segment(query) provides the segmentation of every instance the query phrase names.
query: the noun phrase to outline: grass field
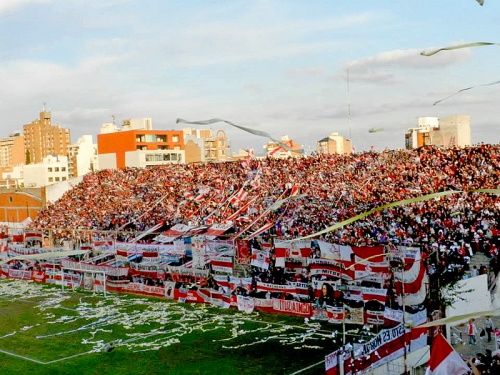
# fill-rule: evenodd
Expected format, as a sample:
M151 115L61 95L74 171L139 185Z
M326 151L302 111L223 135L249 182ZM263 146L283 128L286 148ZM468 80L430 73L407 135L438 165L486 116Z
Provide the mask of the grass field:
M324 360L324 356L336 349L331 337L334 326L321 326L317 323L307 325L301 318L259 313L245 314L232 309L224 309L121 294L96 295L84 292L63 291L58 287L30 282L0 279L0 366L2 374L218 374L291 374L304 370L299 374L324 374L324 364L313 365Z

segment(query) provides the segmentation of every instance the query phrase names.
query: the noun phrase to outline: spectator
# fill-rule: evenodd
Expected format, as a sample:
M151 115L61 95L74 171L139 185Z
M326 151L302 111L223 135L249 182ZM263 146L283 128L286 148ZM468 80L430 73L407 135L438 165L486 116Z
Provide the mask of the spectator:
M474 345L476 344L476 340L477 328L475 324L475 319L470 319L467 324L465 329L465 333L468 335L469 339L468 343L470 344L468 345Z
M484 327L487 337L487 341L490 342L491 342L492 338L492 333L494 329L494 324L492 320L489 316L487 316L484 322Z

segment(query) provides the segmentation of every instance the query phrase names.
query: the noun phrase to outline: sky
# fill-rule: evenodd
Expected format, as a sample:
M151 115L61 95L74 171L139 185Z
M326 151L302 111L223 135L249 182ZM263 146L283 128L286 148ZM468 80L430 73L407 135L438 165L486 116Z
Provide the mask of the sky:
M180 129L186 125L175 124L177 118L195 121L216 118L268 133L276 139L286 135L309 152L315 150L317 141L335 132L351 140L357 151L404 148L404 136L410 127L418 127L418 117L447 117L459 114L470 116L472 143L500 143L500 85L485 85L500 80L500 45L445 50L427 58L420 52L472 42L500 43L500 1L485 0L483 7L475 0L439 0L399 1L377 0L176 0L1 0L0 6L0 107L3 113L0 129L0 139L38 118L43 106L52 113L52 123L70 129L73 144L83 135L92 134L94 143L103 123L111 122L113 115L119 125L124 119L147 117L152 119L154 130ZM258 155L268 140L222 123L209 125L213 131L224 130L230 139L232 152L253 147ZM437 104L432 103L458 93ZM371 128L384 130L372 133Z

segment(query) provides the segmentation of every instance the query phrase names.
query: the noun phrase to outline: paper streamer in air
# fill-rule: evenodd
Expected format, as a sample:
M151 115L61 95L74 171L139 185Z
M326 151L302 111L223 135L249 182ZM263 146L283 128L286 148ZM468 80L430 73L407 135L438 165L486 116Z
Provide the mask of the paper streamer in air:
M275 139L268 133L263 131L258 130L249 128L232 123L232 122L217 118L207 120L195 121L189 121L179 118L176 121L176 123L183 123L197 125L208 125L213 124L219 122L224 122L230 125L255 135L265 137L277 143L282 147L288 151L303 154L305 150L301 149L293 149L288 146L282 142Z
M473 89L478 87L495 85L500 83L500 81L497 81L486 84L483 84L469 87L462 89L455 93L444 98L433 103L433 105L435 105L447 99L457 95L462 92L465 91Z
M420 54L423 56L431 56L436 54L442 51L445 51L459 49L464 48L475 47L486 46L495 45L499 46L500 44L499 43L485 42L473 42L475 43L470 43L452 46L446 47L431 51L427 52L423 51Z

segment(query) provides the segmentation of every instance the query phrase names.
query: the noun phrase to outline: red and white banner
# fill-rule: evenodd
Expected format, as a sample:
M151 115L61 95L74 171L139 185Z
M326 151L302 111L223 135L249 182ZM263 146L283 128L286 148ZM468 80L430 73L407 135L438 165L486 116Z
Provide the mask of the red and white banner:
M421 259L419 259L414 261L409 271L394 271L394 276L395 280L394 285L398 294L410 294L417 293L421 289L424 278L426 274L426 270Z
M204 234L207 237L217 237L222 235L233 226L233 222L227 222L229 223L221 224L215 224L208 229Z
M31 279L36 282L40 282L42 283L46 281L46 275L45 271L43 271L33 270L31 274Z
M251 265L265 270L269 269L270 261L269 250L267 249L258 249L252 248L252 254Z
M249 265L250 263L251 258L249 241L244 239L237 239L236 241L237 257L237 263L241 265Z
M309 264L310 272L311 277L316 276L324 276L328 278L349 280L349 281L353 279L353 277L347 274L343 263L332 260L315 259L311 259Z
M43 238L43 235L41 231L26 231L25 234L24 238L26 242L31 241L39 241L41 242Z
M155 237L154 240L160 242L172 242L179 237L183 235L192 229L194 228L192 227L187 225L181 224L176 224L170 228L166 231L161 234L161 235Z
M218 272L232 274L233 272L233 259L232 257L220 256L213 256L215 257L210 257L210 263L212 267L213 271Z
M405 327L401 324L393 328L383 330L376 336L368 342L361 344L354 343L354 356L355 360L354 365L356 371L361 371L370 368L378 367L396 358L403 356L405 345Z
M385 304L387 297L387 289L370 288L366 287L362 287L362 299L366 302L372 300L376 300L382 303L383 304Z
M279 255L281 258L283 255L287 258L301 258L299 257L309 258L311 253L311 241L307 240L297 240L295 241L277 241L275 244L275 249L277 256Z
M325 374L328 375L336 375L339 373L338 364L338 350L335 351L325 356Z
M256 287L256 291L259 292L281 293L290 294L295 296L304 298L308 296L308 283L290 282L284 285L281 285L269 283L257 282Z
M293 315L298 316L303 316L307 317L311 316L312 311L310 303L307 303L290 300L280 299L273 299L273 310L276 312Z
M386 306L384 313L384 318L389 320L401 323L403 322L404 315L402 310L398 310L387 307Z
M341 258L340 248L341 246L340 245L318 240L317 242L320 249L321 254L321 258L325 259L340 260ZM344 260L351 260L348 258Z

